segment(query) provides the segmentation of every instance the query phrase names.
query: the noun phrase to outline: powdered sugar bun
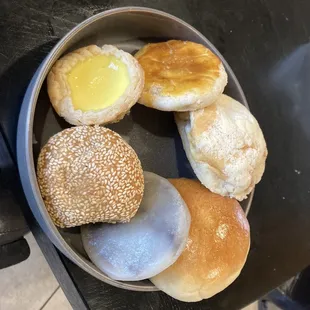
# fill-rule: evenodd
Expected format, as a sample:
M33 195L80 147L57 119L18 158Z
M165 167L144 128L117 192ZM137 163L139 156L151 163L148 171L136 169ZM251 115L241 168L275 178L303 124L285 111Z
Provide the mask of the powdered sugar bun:
M265 168L265 162L267 154L266 143L262 132L258 123L254 117L245 106L233 99L225 95L221 95L217 101L211 106L193 112L179 113L175 114L176 121L183 143L185 151L194 171L201 182L203 184L212 191L221 195L235 198L241 201L252 191L255 185L260 181Z

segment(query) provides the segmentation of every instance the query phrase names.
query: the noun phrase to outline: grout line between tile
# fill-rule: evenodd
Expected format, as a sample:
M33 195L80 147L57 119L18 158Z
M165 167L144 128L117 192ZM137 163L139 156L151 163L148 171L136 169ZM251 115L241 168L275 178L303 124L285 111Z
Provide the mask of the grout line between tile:
M60 286L58 286L53 292L50 296L44 303L40 308L39 310L43 310L44 308L47 304L52 298L60 288Z

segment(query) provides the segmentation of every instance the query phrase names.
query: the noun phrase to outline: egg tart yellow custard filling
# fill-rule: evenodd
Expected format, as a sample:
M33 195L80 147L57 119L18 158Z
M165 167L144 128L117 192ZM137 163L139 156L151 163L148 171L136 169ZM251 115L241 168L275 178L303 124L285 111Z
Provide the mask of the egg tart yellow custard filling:
M144 73L141 67L135 58L129 54L110 45L105 45L101 48L95 45L91 45L77 50L64 56L57 61L51 70L47 78L48 92L52 104L58 114L63 117L70 123L74 125L82 125L103 124L116 122L123 118L124 116L137 101L141 94L144 84Z
M99 56L92 57L76 65L67 75L69 85L71 89L72 102L75 109L83 111L94 110L99 110L111 106L124 92L130 83L127 67L123 62L112 55L109 56L105 55L97 55Z

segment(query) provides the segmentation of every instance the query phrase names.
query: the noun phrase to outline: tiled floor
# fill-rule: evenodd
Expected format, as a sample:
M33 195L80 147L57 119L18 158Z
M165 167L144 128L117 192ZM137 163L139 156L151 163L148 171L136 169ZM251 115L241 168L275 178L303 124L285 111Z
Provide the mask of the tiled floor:
M242 309L243 310L258 310L258 303L256 302L254 303L253 303Z
M55 278L46 261L32 234L28 233L26 238L31 249L30 257L25 261L0 271L0 290L1 294L0 303L0 310L56 310L71 310L72 308L69 303ZM254 303L241 310L258 310L257 303Z
M30 257L25 261L5 269L0 270L0 296L0 310L50 310L54 309L61 310L71 310L72 308L66 298L47 263L32 234L30 233L25 236L31 249Z

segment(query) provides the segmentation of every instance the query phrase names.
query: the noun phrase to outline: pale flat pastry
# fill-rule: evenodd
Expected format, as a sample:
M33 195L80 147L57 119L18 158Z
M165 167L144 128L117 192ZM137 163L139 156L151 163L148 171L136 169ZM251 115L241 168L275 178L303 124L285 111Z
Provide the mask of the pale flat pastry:
M221 61L216 55L203 45L188 41L170 40L171 41L145 45L135 56L145 72L145 85L138 103L163 111L191 111L206 107L214 102L223 91L227 83L227 75L224 67Z
M190 225L190 215L186 205L177 190L173 187L169 181L153 173L144 172L145 184L145 188L144 197L137 213L129 223L121 224L99 224L83 226L81 230L84 247L89 257L97 267L113 279L130 281L141 280L154 276L168 267L175 262L182 252L186 244Z
M47 79L48 93L52 104L57 113L67 121L74 125L87 125L112 123L121 120L135 103L140 96L144 85L144 73L141 67L134 57L127 53L111 45L104 45L101 47L94 45L90 45L74 51L64 56L55 63L50 72Z

